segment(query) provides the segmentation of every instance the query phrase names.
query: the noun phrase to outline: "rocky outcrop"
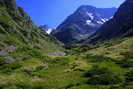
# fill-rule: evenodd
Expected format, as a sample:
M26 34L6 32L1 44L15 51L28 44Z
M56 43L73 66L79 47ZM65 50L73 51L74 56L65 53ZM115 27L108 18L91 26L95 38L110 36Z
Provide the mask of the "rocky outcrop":
M62 52L52 52L50 53L46 54L49 56L66 56L66 53Z

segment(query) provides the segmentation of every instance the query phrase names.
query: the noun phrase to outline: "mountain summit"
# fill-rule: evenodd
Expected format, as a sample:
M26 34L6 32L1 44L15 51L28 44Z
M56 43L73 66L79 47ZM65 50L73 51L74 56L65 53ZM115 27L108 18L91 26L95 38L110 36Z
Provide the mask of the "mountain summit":
M61 24L57 27L57 30L54 30L52 33L52 35L56 37L57 39L66 44L70 44L75 43L79 41L87 38L96 32L101 26L102 25L107 21L112 18L112 17L114 14L116 10L116 8L97 8L92 6L86 5L82 5L84 6L80 6L72 15L68 16L68 18Z

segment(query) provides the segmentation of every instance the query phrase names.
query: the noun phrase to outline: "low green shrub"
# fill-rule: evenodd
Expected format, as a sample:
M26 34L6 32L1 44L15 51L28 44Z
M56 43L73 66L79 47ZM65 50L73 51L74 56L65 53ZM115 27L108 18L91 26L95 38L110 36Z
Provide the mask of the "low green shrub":
M109 61L114 60L109 57L107 57L100 55L93 55L87 54L85 58L92 62L98 62Z
M57 57L53 59L48 61L49 63L54 64L64 65L68 65L69 63L69 58L65 57Z
M15 70L21 68L22 66L20 63L16 62L15 63L7 64L6 64L2 66L0 66L0 73L7 74L9 74L13 72L13 70Z
M39 51L36 49L32 49L28 51L30 56L37 58L40 58L42 56L40 51Z
M118 64L122 67L124 68L133 67L133 59L122 59L124 60L116 61L116 64Z
M13 70L21 68L23 66L18 62L14 62L16 63L9 64L7 67L11 68Z
M112 87L111 85L109 89L124 89L126 88L122 85L112 85Z
M133 52L131 51L127 52L121 52L120 55L124 56L124 59L129 59L133 58Z
M94 67L84 75L89 78L88 83L88 84L97 85L107 85L114 84L118 84L122 82L122 78L118 75L116 74L118 73L115 73L112 71L106 68L100 68L96 66Z
M35 83L28 82L27 84L27 81L24 82L21 82L20 84L20 82L12 84L8 83L10 84L2 85L0 85L0 89L46 89L46 85L45 87L44 84L38 83L35 84Z
M0 66L0 73L5 74L11 74L9 73L13 72L11 68L7 67L7 65L2 65L4 66Z
M4 59L0 57L0 66L4 65L5 63Z
M127 82L133 82L133 69L129 70L128 73L127 71L125 75L126 81Z

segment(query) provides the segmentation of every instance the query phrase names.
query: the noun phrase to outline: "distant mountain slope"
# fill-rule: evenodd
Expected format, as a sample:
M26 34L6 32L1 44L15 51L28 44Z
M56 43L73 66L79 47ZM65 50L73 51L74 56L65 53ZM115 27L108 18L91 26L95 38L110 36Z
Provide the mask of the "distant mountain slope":
M57 27L57 30L54 30L52 33L52 35L56 37L57 39L66 44L71 44L81 40L87 38L91 35L96 32L99 27L105 22L109 20L114 14L116 10L116 8L98 8L91 6L85 5L80 7L71 15L61 24Z
M133 36L133 1L131 0L126 0L120 7L112 19L108 21L103 25L102 26L93 36L88 39L88 42L95 42L103 40L106 40L118 37Z

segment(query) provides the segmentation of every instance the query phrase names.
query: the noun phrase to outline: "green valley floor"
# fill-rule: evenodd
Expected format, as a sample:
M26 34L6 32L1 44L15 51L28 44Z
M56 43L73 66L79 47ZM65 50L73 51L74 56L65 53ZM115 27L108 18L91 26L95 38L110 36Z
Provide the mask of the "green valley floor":
M48 56L44 55L46 51L41 51L39 55L36 51L31 51L32 54L28 54L32 57L28 57L23 60L24 61L19 61L7 64L1 59L0 62L0 88L3 89L133 89L133 38L124 38L126 39L118 40L112 40L112 41L101 44L94 47L84 46L85 47L74 48L70 50L64 51L68 54L65 56L56 56L52 55ZM19 52L15 51L15 52L8 54L11 55L17 55L21 53L21 51ZM25 55L20 55L23 56Z

